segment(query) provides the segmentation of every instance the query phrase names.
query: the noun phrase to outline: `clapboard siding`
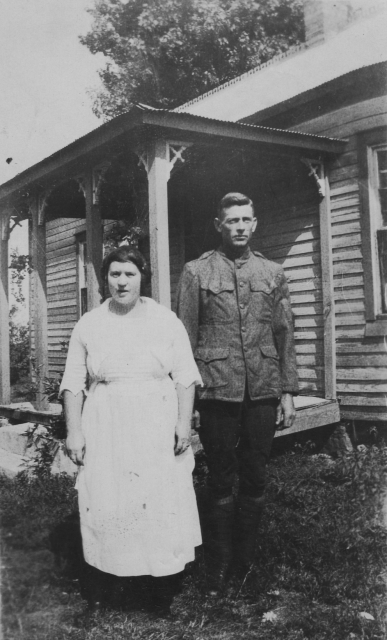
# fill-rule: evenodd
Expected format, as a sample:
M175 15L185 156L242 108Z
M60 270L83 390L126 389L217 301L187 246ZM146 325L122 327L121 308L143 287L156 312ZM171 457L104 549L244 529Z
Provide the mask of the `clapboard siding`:
M49 375L54 376L63 372L66 354L66 346L68 342L70 333L78 318L76 234L85 230L85 219L61 218L46 223L47 274L48 335ZM58 323L62 322L66 319L65 326L58 327ZM54 325L56 329L55 337L51 332Z
M85 219L61 218L48 222L46 228L47 274L48 332L49 375L54 376L62 374L65 366L67 347L73 328L79 318L78 301L76 239L76 234L86 230ZM172 307L174 308L178 281L184 264L184 247L182 221L176 220L170 226L170 262ZM149 242L145 241L143 251L149 261ZM114 222L104 219L104 230L108 231ZM33 286L31 277L30 291L31 311L33 308ZM31 343L34 347L34 336L32 327L31 334ZM149 287L145 294L150 295Z
M337 377L337 394L341 404L341 414L344 419L387 420L387 355L383 338L365 338L365 308L361 224L361 212L358 179L359 175L356 136L358 132L385 125L387 121L387 98L383 97L362 102L322 116L297 127L301 130L340 138L349 137L347 151L330 164L329 173L331 205L335 306Z
M259 232L254 239L253 247L258 249L267 257L282 265L288 280L294 317L298 375L302 395L324 395L323 311L322 300L320 241L319 212L317 202L304 204L291 208L274 211L270 208L270 221L260 226ZM279 234L278 229L287 229Z

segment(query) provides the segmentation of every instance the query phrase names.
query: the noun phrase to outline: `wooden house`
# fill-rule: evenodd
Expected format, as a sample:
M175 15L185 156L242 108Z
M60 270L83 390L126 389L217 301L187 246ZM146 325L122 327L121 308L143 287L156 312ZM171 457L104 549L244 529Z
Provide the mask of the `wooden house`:
M362 63L355 63L359 24L373 23L379 37L380 14L362 17L355 12L353 22L325 41L326 15L324 2L305 2L307 44L173 111L157 110L141 105L105 124L0 186L0 415L11 415L9 369L7 243L14 221L29 218L32 267L31 286L31 342L40 384L36 405L41 422L45 420L44 377L62 373L66 354L63 346L80 314L100 304L102 284L99 275L105 239L117 223L142 227L141 249L149 256L152 270L151 296L173 309L177 281L185 261L195 258L217 242L212 222L218 200L229 190L245 192L254 200L259 223L254 243L265 255L283 264L289 280L295 316L296 340L301 394L297 401L297 419L292 432L338 422L340 397L344 418L386 420L386 351L382 332L387 324L382 286L385 263L383 225L375 226L374 218L383 222L383 178L386 136L384 84L387 48L380 37L375 55L364 46ZM345 52L344 60L332 65L332 59Z
M306 0L304 4L306 43L282 58L278 58L177 109L181 113L186 113L339 138L348 140L345 151L325 164L325 178L330 188L326 195L329 211L329 238L320 237L318 210L310 201L293 209L289 206L286 182L276 185L276 203L258 215L260 222L256 236L256 246L266 255L282 263L290 282L295 320L300 383L303 393L326 394L339 399L342 418L352 420L387 421L387 67L387 15L385 3L355 0ZM324 298L324 260L330 261L325 273L331 279L332 301ZM332 353L324 352L323 344L327 329L331 331ZM328 329L324 317L331 315L332 326ZM329 366L333 377L328 381ZM310 163L311 172L317 167Z

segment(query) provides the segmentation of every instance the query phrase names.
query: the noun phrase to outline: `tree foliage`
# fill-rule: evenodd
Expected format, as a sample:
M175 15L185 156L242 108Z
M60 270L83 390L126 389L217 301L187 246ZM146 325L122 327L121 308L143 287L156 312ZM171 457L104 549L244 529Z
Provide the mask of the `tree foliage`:
M95 6L90 11L94 18L92 30L80 40L94 54L101 52L109 59L100 73L104 89L96 95L93 110L99 117L110 118L126 111L134 102L143 102L156 107L173 108L247 71L300 42L303 37L302 0L95 0Z

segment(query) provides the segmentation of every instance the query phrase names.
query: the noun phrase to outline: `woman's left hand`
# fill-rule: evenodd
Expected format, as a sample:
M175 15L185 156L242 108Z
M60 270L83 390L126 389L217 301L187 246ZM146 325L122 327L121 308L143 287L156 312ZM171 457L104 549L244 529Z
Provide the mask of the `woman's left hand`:
M175 432L175 445L174 449L175 457L185 452L189 447L191 443L190 435L190 428L177 424Z

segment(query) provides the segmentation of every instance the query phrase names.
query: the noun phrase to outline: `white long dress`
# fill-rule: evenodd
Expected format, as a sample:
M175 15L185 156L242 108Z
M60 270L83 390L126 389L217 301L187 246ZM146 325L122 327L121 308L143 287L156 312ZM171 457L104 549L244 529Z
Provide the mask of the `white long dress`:
M174 456L174 435L177 418L177 398L175 383L180 383L186 387L201 381L192 353L185 328L175 314L148 298L140 298L146 306L144 317L117 316L109 311L109 299L98 308L84 315L75 327L71 339L61 390L68 389L75 395L86 388L87 376L90 380L82 415L82 429L86 443L84 466L80 468L77 481L83 546L86 562L102 571L121 576L149 575L158 576L170 575L182 571L186 563L194 560L194 548L202 543L192 476L194 458L191 448L179 456Z

